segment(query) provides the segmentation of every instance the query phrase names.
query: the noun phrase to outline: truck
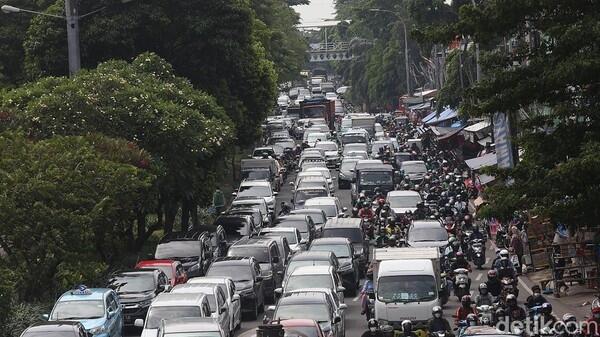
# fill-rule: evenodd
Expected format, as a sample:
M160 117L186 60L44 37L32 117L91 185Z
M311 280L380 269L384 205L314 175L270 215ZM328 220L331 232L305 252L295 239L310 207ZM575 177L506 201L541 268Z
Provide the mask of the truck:
M353 116L351 119L352 124L352 128L360 128L364 129L368 132L371 137L374 137L375 133L375 116Z
M416 329L427 330L427 322L431 317L432 307L443 304L447 292L444 276L441 272L441 255L439 249L435 248L383 248L375 249L370 268L373 272L375 295L375 317L381 325L390 325L396 330L401 329L402 320L410 319Z
M354 170L354 178L351 187L351 200L354 205L361 192L364 192L366 196L370 198L375 195L375 189L378 188L384 196L389 192L394 190L396 181L398 180L398 173L393 169L392 165L384 164L379 161L374 163L370 160L362 160L358 161Z
M319 118L324 118L330 130L334 132L335 110L335 102L327 99L323 97L314 97L316 98L306 99L300 103L300 107L299 116L300 119Z

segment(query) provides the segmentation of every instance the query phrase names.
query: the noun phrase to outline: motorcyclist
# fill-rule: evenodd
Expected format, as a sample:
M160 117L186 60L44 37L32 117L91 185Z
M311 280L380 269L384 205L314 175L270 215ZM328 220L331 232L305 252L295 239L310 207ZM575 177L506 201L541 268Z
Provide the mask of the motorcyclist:
M279 216L283 216L288 215L291 211L292 210L290 206L289 206L284 202L282 200L280 208L280 212L278 214Z
M600 336L600 306L597 305L596 301L592 306L592 316L588 318L586 328L584 332L585 335L591 337L596 337ZM545 303L547 304L542 304L545 305L550 303Z
M577 322L576 316L570 313L565 313L562 318L561 324L556 324L555 336L560 337L567 337L569 336L574 337L581 336L581 331L578 330L579 326Z
M296 156L300 156L302 152L302 146L301 148L300 144L296 144L295 148L294 149L294 155Z
M420 202L416 204L417 208L414 213L414 219L419 220L425 219L427 215L427 209L424 203L422 202Z
M463 268L468 270L471 271L471 267L468 261L466 260L463 252L460 251L456 253L456 260L452 263L451 268L453 270L460 268Z
M501 279L505 277L509 277L515 279L516 272L513 264L509 258L509 251L503 248L500 252L500 258L494 266L498 273L498 277Z
M489 293L487 284L482 282L479 286L479 293L476 297L476 298L475 302L477 307L484 305L489 305L489 306L493 305L494 299L494 297Z
M457 253L460 252L460 242L455 238L457 237L450 237L448 243L449 243L445 250L444 255L449 259L455 258Z
M541 289L539 285L534 285L531 289L533 294L526 299L526 305L528 309L530 309L534 307L540 306L544 303L548 302L545 297L541 294Z
M370 206L365 204L361 209L360 209L358 214L359 218L366 220L370 220L373 219L374 215L374 214Z
M540 319L541 321L540 327L546 325L553 327L557 321L558 323L558 318L552 314L553 309L551 303L547 302L542 304L541 313Z
M359 209L362 209L364 205L368 204L366 200L366 197L364 193L362 192L361 191L359 198L356 203L355 206L356 207Z
M374 193L373 200L384 199L385 199L385 197L378 186L374 189Z
M486 282L487 288L489 292L492 296L497 297L501 294L502 289L502 285L500 280L497 275L497 271L493 269L489 270L487 274L487 278L488 278Z
M401 324L402 332L402 336L405 337L417 337L417 336L413 331L413 325L411 321L409 320L403 320Z
M432 310L432 315L433 317L429 320L428 325L428 330L430 333L442 331L444 332L446 336L453 337L452 329L448 320L443 317L443 310L441 306L435 306Z
M464 295L461 299L461 306L457 309L456 314L456 324L458 325L459 322L467 319L468 314L473 314L477 315L477 311L476 309L472 307L472 303L471 296L469 295Z
M371 321L369 306L368 308L369 302L369 295L374 294L373 277L373 270L368 270L366 276L366 280L361 290L361 304L362 308L361 315L366 315L367 320Z
M368 330L364 332L361 336L362 337L384 337L384 333L379 329L379 325L376 319L370 319L368 322Z
M525 310L520 306L517 303L517 299L515 295L513 294L508 294L506 297L506 310L511 321L511 322L516 321L524 321L527 317Z

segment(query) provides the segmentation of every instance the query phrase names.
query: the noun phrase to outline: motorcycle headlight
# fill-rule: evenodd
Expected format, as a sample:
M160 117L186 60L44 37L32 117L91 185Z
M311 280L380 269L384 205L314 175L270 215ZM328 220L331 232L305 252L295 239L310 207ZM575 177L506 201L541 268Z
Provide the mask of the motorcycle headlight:
M104 326L97 326L99 327L92 328L88 330L89 332L90 333L94 335L103 333L105 330Z

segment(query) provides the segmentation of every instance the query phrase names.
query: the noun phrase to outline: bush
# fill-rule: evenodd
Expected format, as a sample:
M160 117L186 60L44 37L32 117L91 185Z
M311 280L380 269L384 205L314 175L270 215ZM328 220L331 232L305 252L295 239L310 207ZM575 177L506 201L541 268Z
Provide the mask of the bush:
M7 316L3 325L4 326L2 335L6 337L19 337L23 330L34 323L40 321L42 315L50 311L50 305L39 303L12 303L11 309Z

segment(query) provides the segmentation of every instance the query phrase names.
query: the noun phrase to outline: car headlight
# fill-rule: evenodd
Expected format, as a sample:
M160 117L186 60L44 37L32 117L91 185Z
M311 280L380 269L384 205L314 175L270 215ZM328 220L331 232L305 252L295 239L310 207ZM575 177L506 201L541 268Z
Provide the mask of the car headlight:
M89 332L90 333L94 335L99 334L104 332L105 330L104 326L97 326L99 327L92 328L88 330Z

